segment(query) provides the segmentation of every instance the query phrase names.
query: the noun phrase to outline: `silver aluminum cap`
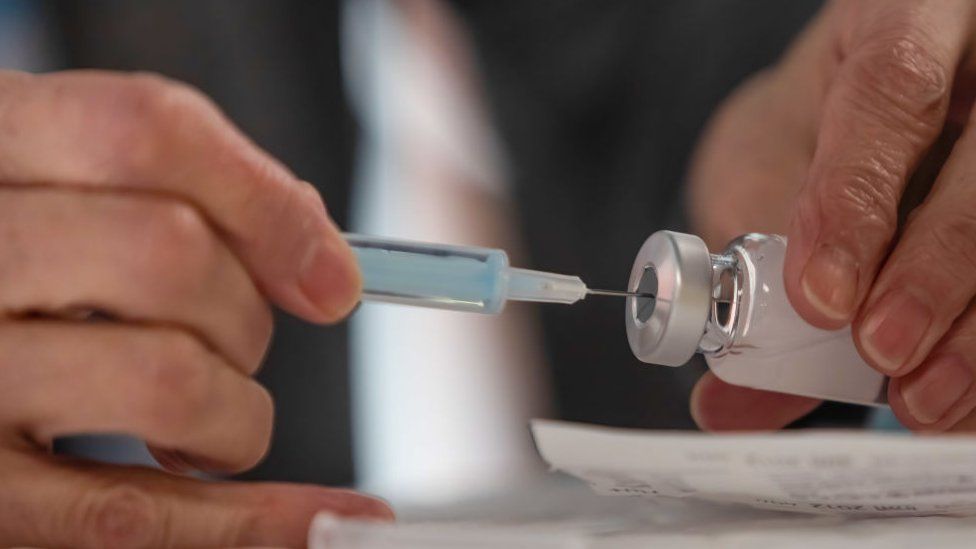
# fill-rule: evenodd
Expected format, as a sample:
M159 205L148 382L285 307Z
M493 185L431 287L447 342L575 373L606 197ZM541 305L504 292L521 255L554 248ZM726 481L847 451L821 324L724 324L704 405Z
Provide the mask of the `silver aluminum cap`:
M649 237L638 252L631 272L628 289L633 292L640 291L654 294L655 298L628 298L626 305L626 329L629 342L634 355L643 362L670 366L681 366L690 360L697 350L705 330L711 307L712 277L711 257L704 241L697 236L669 231L659 231Z

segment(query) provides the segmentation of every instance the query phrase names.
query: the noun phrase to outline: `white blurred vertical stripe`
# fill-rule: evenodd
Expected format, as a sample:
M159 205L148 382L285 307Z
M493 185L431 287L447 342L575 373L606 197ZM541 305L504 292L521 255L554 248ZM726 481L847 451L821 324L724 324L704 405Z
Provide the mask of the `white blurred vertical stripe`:
M355 457L360 487L399 503L438 503L509 488L539 471L526 427L527 418L546 412L545 371L531 308L514 308L497 317L383 305L364 305L352 320L352 342ZM517 231L513 230L502 155L479 100L477 77L461 30L449 12L435 0L348 0L344 25L345 64L350 94L360 118L362 132L353 229L359 232L434 241L518 248Z

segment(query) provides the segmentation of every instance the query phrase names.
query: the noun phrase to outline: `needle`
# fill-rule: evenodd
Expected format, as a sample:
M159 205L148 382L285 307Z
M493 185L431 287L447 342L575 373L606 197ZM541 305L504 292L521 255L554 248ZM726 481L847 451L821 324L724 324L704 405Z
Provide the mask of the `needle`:
M631 292L612 290L596 289L588 288L586 292L590 295L610 296L621 297L650 298L655 298L654 294L643 292Z

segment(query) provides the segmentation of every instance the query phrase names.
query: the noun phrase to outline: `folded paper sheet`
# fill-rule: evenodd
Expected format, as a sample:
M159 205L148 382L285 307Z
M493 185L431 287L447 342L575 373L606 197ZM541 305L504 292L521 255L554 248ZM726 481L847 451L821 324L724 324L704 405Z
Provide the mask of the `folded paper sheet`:
M552 468L582 479L600 494L626 496L691 498L719 502L737 502L760 508L809 513L866 516L976 515L976 438L963 436L918 436L857 431L790 431L771 434L714 434L616 429L537 419L531 426L539 452Z

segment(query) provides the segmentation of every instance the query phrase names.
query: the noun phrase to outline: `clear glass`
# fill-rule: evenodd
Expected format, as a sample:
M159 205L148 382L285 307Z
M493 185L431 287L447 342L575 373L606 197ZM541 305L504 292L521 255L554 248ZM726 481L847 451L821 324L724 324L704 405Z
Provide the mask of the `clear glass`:
M784 237L775 235L748 234L732 242L723 254L713 256L713 279L714 285L711 314L699 349L704 355L709 366L718 377L731 384L860 404L883 404L886 400L886 378L866 364L859 356L849 328L833 331L821 330L806 323L791 307L783 285L783 264L787 242Z

